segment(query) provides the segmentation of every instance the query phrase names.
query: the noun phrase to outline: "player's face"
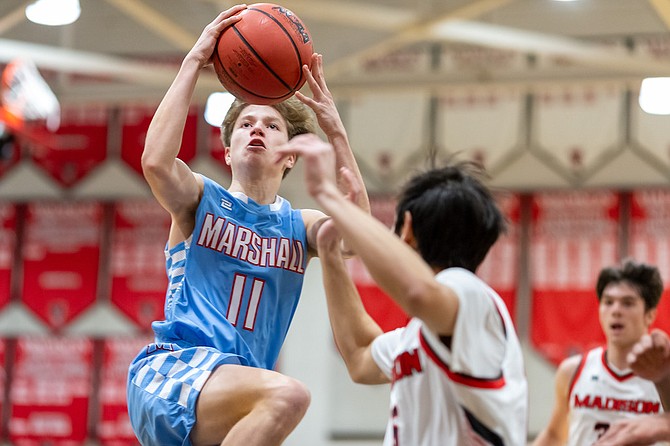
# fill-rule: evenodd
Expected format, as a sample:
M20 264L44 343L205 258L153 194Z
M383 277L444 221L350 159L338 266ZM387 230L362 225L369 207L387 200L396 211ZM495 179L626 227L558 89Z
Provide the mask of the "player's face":
M243 109L236 121L235 126L231 134L231 140L230 147L226 149L226 161L234 168L236 163L248 160L264 159L266 165L274 164L273 150L278 146L285 144L288 140L287 124L279 112L271 106L249 105Z
M609 342L625 347L633 345L643 335L648 331L649 326L653 320L652 312L645 312L644 300L633 286L625 282L608 284L603 291L599 306L599 315L601 326Z

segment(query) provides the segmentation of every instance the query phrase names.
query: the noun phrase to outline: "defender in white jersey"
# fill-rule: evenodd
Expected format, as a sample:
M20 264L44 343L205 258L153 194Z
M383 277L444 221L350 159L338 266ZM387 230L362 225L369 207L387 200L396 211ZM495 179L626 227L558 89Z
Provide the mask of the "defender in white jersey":
M656 267L626 259L620 266L605 268L600 272L596 286L596 291L599 301L599 320L606 338L606 346L563 360L557 371L554 409L548 425L538 436L533 446L562 445L591 446L617 421L637 417L653 415L662 411L661 401L653 382L645 380L634 375L626 360L633 347L648 331L656 315L656 308L664 288L660 274Z
M473 273L461 268L449 268L439 273L435 280L454 290L459 299L459 314L449 347L417 318L413 318L407 326L379 336L372 343L371 354L377 365L391 381L391 418L387 428L385 445L465 445L469 444L522 445L526 443L526 427L527 391L521 351L510 317L501 298ZM481 444L474 439L485 440Z
M582 357L569 390L570 421L569 426L568 445L592 445L616 421L633 418L642 415L652 415L663 411L660 398L653 382L646 380L635 375L630 369L620 370L608 362L606 351L601 346L588 352Z
M332 147L304 134L294 139L282 153L287 154L295 152L305 157L308 191L332 218L319 229L317 240L332 327L336 343L354 381L368 384L391 383L391 407L384 443L388 446L408 446L525 445L527 425L527 389L520 346L508 312L499 296L473 273L505 227L504 218L490 193L477 177L474 164L463 163L430 170L412 178L404 189L397 207L395 235L375 219L361 212L337 191ZM366 312L347 271L340 249L340 234L366 265L375 280L412 318L407 326L385 334Z

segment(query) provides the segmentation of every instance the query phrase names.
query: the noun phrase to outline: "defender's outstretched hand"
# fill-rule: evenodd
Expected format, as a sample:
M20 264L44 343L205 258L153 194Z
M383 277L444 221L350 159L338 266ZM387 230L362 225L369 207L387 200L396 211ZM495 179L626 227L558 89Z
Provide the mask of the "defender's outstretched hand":
M320 259L324 259L328 256L333 256L333 258L342 258L341 246L342 238L337 228L331 219L327 219L319 227L317 238L317 245Z
M317 135L311 134L303 134L293 138L285 145L276 149L278 163L288 155L295 154L303 158L305 165L305 177L308 193L313 197L315 197L326 188L332 187L337 189L336 170L336 160L334 150L332 145L320 139Z
M666 333L658 329L654 329L651 333L643 336L633 348L627 358L632 370L638 375L654 382L658 382L666 378L670 377L670 339Z

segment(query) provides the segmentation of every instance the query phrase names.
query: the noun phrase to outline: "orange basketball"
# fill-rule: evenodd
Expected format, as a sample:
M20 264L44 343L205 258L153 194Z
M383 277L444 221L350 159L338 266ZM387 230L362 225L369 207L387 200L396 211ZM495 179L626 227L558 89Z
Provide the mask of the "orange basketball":
M226 90L241 100L252 104L267 105L282 101L290 97L303 86L306 79L302 71L303 64L311 65L313 50L312 40L309 31L300 18L284 7L269 3L250 4L247 9L241 12L242 19L224 30L219 37L213 59L213 64L219 80Z

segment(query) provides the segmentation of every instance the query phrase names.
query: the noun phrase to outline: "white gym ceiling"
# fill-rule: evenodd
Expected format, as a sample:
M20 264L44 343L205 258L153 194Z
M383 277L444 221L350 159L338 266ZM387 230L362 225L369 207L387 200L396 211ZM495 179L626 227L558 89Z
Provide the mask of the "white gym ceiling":
M316 51L324 55L328 79L334 89L349 87L375 88L474 82L531 80L571 77L605 78L670 74L670 61L663 61L634 49L636 39L667 35L670 22L670 0L579 0L570 2L549 0L286 0L280 3L302 18L312 33ZM175 67L206 25L217 13L234 3L226 0L81 0L81 17L73 25L49 27L34 24L25 19L24 10L29 1L3 0L0 4L0 64L20 56L32 58L63 101L116 101L138 96L159 98L174 75ZM573 67L567 73L557 69L495 70L496 56L480 63L476 70L458 75L422 76L368 76L355 68L371 58L377 58L401 49L426 44L444 48L468 47L517 53L533 61L544 57L563 58ZM211 91L216 86L215 79L202 80L200 88Z

